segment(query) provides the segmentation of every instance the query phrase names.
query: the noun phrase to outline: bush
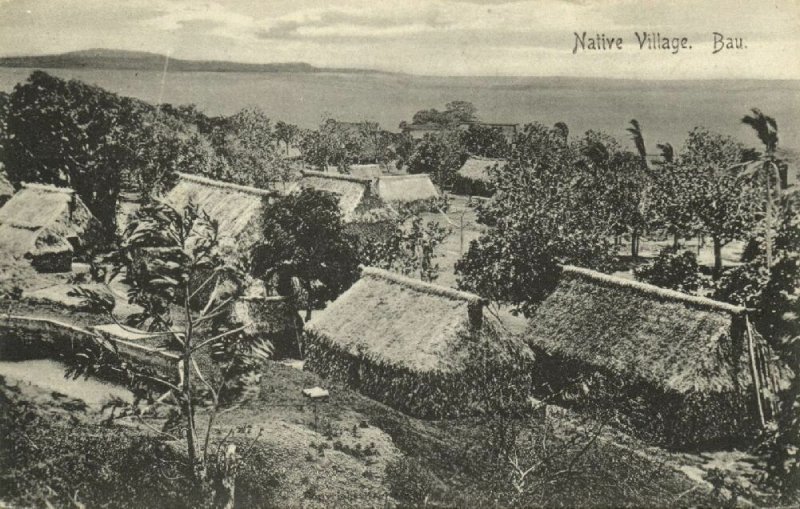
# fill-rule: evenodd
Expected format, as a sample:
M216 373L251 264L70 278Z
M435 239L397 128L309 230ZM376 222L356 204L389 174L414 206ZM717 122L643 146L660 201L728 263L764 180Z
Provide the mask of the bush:
M662 249L657 257L652 263L634 269L634 276L638 280L664 288L690 293L697 291L701 282L696 254L687 250L680 253L680 248L670 246Z

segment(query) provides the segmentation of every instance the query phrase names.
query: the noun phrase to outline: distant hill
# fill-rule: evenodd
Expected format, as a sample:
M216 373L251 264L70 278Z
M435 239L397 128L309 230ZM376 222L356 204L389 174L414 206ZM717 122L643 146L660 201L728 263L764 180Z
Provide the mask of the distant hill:
M90 49L51 55L0 57L0 67L31 68L96 69L136 70L159 71L164 69L166 56L147 52L104 49ZM350 68L323 68L300 62L256 64L209 60L186 60L170 58L168 64L169 71L176 72L243 72L266 73L288 72L305 73L326 72L349 73L385 73L373 70Z

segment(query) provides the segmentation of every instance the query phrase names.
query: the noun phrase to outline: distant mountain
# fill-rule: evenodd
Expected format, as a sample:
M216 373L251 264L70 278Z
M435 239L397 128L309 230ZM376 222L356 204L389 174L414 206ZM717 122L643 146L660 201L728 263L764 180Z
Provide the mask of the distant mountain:
M97 69L138 70L159 71L164 69L166 56L154 53L106 49L91 49L50 55L0 57L0 67L43 68ZM209 60L186 60L170 58L168 64L168 70L176 72L243 72L266 73L286 72L307 73L326 72L349 73L385 73L373 70L350 68L323 68L300 62L256 64Z

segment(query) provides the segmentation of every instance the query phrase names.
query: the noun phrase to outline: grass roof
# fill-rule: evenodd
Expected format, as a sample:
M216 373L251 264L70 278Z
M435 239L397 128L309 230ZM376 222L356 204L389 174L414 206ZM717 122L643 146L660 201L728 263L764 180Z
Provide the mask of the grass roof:
M567 265L555 290L539 307L530 321L525 337L531 345L550 354L596 366L612 372L647 380L662 388L683 393L694 391L737 391L751 383L741 334L744 308L684 294Z
M484 158L476 156L470 156L465 162L459 170L458 173L461 177L484 182L488 182L490 179L487 169L497 164L503 165L507 162L505 159L496 159Z
M334 173L314 171L303 171L299 186L304 187L310 187L317 190L333 193L338 197L339 207L345 222L379 222L395 217L396 213L382 200L373 192L373 178Z
M349 167L350 175L358 177L367 178L375 178L380 177L384 174L383 170L379 164L354 164Z
M451 372L461 367L467 353L459 345L459 339L471 326L470 316L481 312L484 301L479 296L427 283L375 268L364 268L360 279L348 290L306 324L306 330L325 337L352 355L362 352L374 359L422 372L432 371Z
M10 198L0 210L0 250L16 258L28 255L37 256L47 254L72 252L73 248L67 239L74 238L79 242L92 230L97 228L99 224L84 203L71 189L37 184L23 184L22 188Z
M434 199L438 197L439 193L427 174L417 174L413 175L382 176L376 180L377 194L385 201L389 203L395 203L399 202L404 203Z
M261 189L218 181L194 175L180 174L178 184L166 195L166 201L178 208L183 208L192 203L204 211L213 219L219 222L220 248L223 252L237 252L253 245L258 241L260 228L259 222L264 198L278 196L278 191Z

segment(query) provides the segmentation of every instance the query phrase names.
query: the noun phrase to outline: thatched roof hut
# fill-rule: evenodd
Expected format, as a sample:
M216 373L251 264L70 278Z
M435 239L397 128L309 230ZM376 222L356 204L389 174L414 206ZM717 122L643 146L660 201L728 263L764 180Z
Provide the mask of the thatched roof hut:
M464 163L457 173L454 184L454 192L461 194L484 196L490 196L493 192L490 175L488 170L496 165L502 166L508 162L504 159L485 158L476 156L470 156Z
M16 259L28 258L39 271L69 271L73 252L84 250L96 242L101 225L72 189L37 184L23 184L22 189L14 195L0 210L0 251Z
M464 402L459 400L464 381L462 375L469 362L470 350L469 346L484 329L482 312L485 301L477 295L431 284L375 268L364 268L360 279L336 300L310 320L305 326L307 341L306 367L318 374L343 381L370 396L415 415L439 416L462 410ZM495 360L508 357L511 351L503 341L498 340L489 346L496 355Z
M382 176L376 180L375 187L376 185L377 193L385 202L392 204L407 205L424 202L428 202L439 197L439 193L427 174L416 174L412 175Z
M195 175L180 173L177 185L166 195L166 201L177 208L183 208L191 202L207 213L210 217L219 222L219 242L221 253L235 253L242 252L256 244L260 237L260 216L263 209L263 199L279 196L279 192L275 190L266 190L219 181Z
M397 216L396 212L391 209L376 193L373 184L373 178L315 171L303 171L299 186L304 187L310 187L317 190L333 193L338 197L339 207L345 222L350 223L370 223L387 221Z
M607 385L593 393L606 407L622 404L621 413L638 414L632 421L633 426L662 426L668 442L682 444L726 439L743 434L758 415L756 389L774 390L777 380L770 368L772 356L765 342L749 326L743 308L567 265L555 290L537 309L526 333L528 343L540 356L542 375L556 386L570 378L600 375L606 378ZM623 408L636 399L641 408ZM543 360L547 357L552 362L548 367ZM657 423L656 414L665 422Z

